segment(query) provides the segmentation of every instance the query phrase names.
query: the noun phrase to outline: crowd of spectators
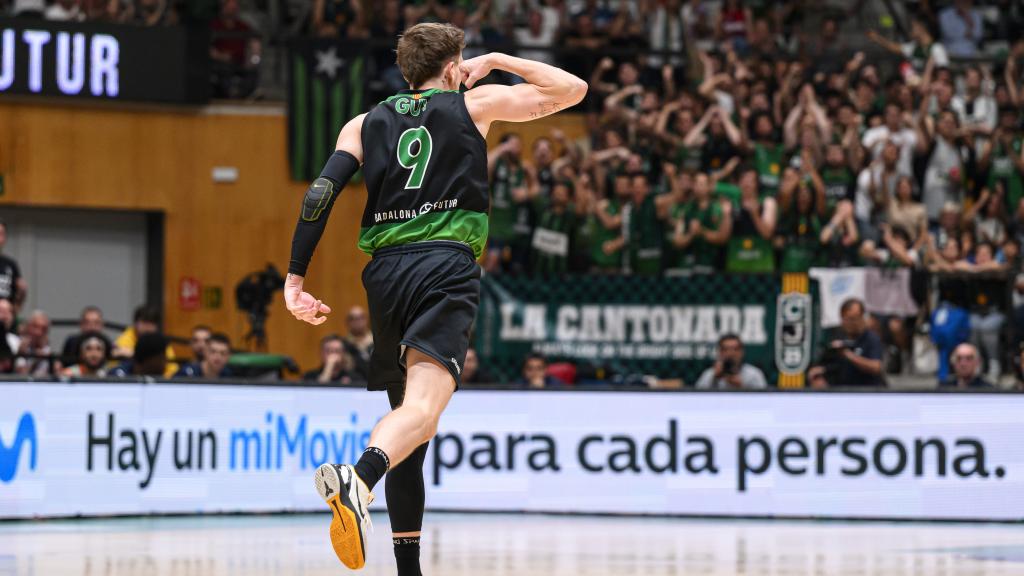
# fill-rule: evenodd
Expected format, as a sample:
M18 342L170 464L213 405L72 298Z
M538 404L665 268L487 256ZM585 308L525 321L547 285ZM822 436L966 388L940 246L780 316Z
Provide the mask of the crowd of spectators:
M906 26L875 30L858 17L862 2L837 11L805 1L678 0L596 1L402 1L314 0L283 3L269 27L285 27L290 35L354 40L395 38L409 23L447 20L466 29L468 58L484 44L568 68L591 81L585 105L589 135L574 140L558 129L525 145L521 136L509 131L487 156L491 187L491 240L484 265L488 273L545 276L576 274L690 275L694 274L804 272L813 267L870 266L908 270L925 279L914 286L920 317L868 320L862 302L843 310L842 336L830 341L827 356L848 359L850 346L866 333L879 337L878 378L893 369L886 357L909 355L911 335L928 327L939 356L939 378L948 378L962 343L971 342L993 381L1008 369L1005 363L1020 344L1005 328L1024 323L1024 280L1020 250L1024 235L1024 133L1021 122L1021 8L1014 3L930 2L902 3L899 17ZM163 0L99 3L82 0L12 0L5 7L19 16L163 24L202 19L218 32L210 51L214 61L223 63L220 91L228 97L250 92L262 49L256 31L267 31L268 11L229 0L204 8ZM348 340L324 339L321 367L306 376L321 381L355 381L364 377L370 339L364 312ZM46 318L32 313L23 324L20 347L42 357L49 344L38 337ZM405 86L386 47L368 76L384 79L388 91ZM0 297L18 301L20 274L0 259ZM717 387L731 374L719 365L708 379ZM108 342L112 357L124 357L129 346ZM827 381L835 376L820 365L814 375ZM994 58L992 46L1004 46L1006 52ZM21 369L44 370L30 361Z
M101 311L97 306L86 306L80 316L79 331L66 337L60 353L50 343L50 317L39 309L24 315L20 321L10 300L0 299L0 331L4 336L0 342L0 374L14 374L35 377L114 377L195 378L207 380L230 378L244 378L245 374L236 372L231 365L233 350L229 337L204 325L195 326L188 341L190 356L178 357L169 338L161 332L159 315L153 307L143 306L136 309L133 323L111 341ZM367 316L362 307L354 307L349 314L347 336L329 335L321 341L321 366L304 374L304 381L349 385L365 385L369 353L372 349L372 338L366 325L352 320Z
M677 48L678 55L604 56L591 67L573 55L555 55L555 61L591 79L586 111L590 133L584 141L571 141L558 129L525 145L518 133L508 132L488 156L492 195L491 239L485 266L490 273L549 277L570 274L672 275L806 272L813 268L863 266L908 271L908 288L921 314L913 317L865 318L865 325L880 337L877 375L862 380L880 385L885 374L909 371L914 333L932 328L933 344L943 349L943 363L959 344L970 341L980 351L988 378L994 381L1009 371L1005 362L1018 350L1021 330L1006 330L1023 318L1024 284L1020 250L1024 235L1024 157L1020 66L1024 45L1010 31L983 22L983 10L967 0L959 0L934 12L913 14L906 39L873 30L852 30L842 14L824 13L814 35L801 35L797 21L809 12L782 14L790 4L722 3L716 17L699 24L702 3L661 2L644 11L647 27L629 10L585 10L570 19L588 32L572 31L563 43L595 49L634 43L645 48ZM967 318L965 336L946 337L944 306ZM1001 57L983 59L984 41L1000 34L1007 50ZM1013 21L1020 14L1004 9L999 15ZM862 49L847 48L859 38ZM577 32L589 40L575 44ZM852 312L864 316L863 303Z

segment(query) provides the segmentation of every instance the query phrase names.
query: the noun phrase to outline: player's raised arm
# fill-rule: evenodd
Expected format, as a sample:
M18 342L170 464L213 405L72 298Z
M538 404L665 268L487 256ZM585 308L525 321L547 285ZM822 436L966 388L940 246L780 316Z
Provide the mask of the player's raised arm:
M466 105L477 126L485 133L493 121L523 122L540 118L570 107L580 102L586 94L588 86L586 82L571 73L543 63L515 57L500 53L490 53L463 62L461 66L464 84L469 88L465 95ZM525 83L512 86L498 85L488 85L472 88L475 83L495 69L504 70L524 78Z
M327 220L337 197L362 163L362 154L361 128L365 113L349 121L343 128L339 136L335 151L328 160L320 175L310 186L304 196L298 221L293 236L291 254L284 290L285 303L288 309L297 319L316 325L326 322L326 316L318 316L319 313L327 314L331 312L330 307L303 290L303 283L309 263L326 226Z

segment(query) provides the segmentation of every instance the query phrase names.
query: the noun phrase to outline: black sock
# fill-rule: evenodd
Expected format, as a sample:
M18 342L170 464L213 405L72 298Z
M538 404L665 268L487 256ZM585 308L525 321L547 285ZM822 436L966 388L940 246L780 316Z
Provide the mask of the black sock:
M398 576L422 576L419 563L420 545L420 536L413 537L394 537L393 542L398 571Z
M380 449L376 447L368 447L354 466L357 474L371 491L388 470L390 464L387 455Z

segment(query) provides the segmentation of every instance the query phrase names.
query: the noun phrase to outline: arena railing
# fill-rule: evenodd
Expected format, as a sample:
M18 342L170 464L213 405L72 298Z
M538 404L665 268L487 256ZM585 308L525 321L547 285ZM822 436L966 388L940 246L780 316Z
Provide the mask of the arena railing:
M952 288L961 293L955 295L953 303L971 313L981 288L979 282L996 282L999 286L999 301L992 306L1003 313L1006 319L1001 330L1001 365L1009 371L1018 352L1013 345L1022 339L1021 327L1016 326L1014 320L1013 297L1015 275L1006 272L968 273L961 272L941 273L918 270L909 275L912 283L914 274L925 287L924 306L932 306L950 295L935 292L943 288ZM282 357L278 377L283 376L284 371L295 374L300 371L291 358ZM63 360L60 354L45 355L16 354L15 357L50 360ZM632 390L645 388L635 385L618 386L609 382L596 387L601 388ZM79 321L70 319L58 319L51 321L54 326L76 327ZM122 324L108 322L104 325L108 330L119 332L126 327ZM172 336L168 338L179 344L187 344L188 339ZM812 367L819 358L819 349L813 352ZM498 388L518 388L514 385L495 383ZM255 382L259 380L239 379L238 382ZM243 354L247 351L235 349L233 354ZM925 317L919 315L918 320L928 321ZM67 381L67 378L54 378L59 381ZM186 362L189 358L181 358L177 360ZM907 286L908 294L913 286ZM758 366L763 370L771 367ZM552 362L561 359L552 357ZM573 277L565 277L569 282ZM919 323L915 320L914 327ZM485 362L484 368L489 368Z

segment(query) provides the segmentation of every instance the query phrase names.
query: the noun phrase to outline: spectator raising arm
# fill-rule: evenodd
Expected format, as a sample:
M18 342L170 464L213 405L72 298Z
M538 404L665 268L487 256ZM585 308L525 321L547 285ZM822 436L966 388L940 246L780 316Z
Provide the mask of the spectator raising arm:
M689 147L693 147L702 145L706 139L705 132L706 128L713 118L721 110L716 106L710 106L698 122L684 137L683 142L683 146Z
M794 106L786 117L783 126L784 145L788 150L796 147L799 141L799 124L804 115L804 105L802 101Z
M883 36L873 29L869 29L866 33L867 38L891 53L899 56L903 56L903 50L900 44Z
M609 57L604 57L594 69L590 79L590 85L597 94L609 94L617 90L617 85L613 83L605 82L602 79L605 73L615 68L615 62Z
M623 87L607 97L604 103L604 107L606 111L611 111L622 107L622 101L628 97L643 94L644 90L643 86L639 84L634 84L634 85Z
M749 200L744 200L742 208L746 210L751 220L758 235L767 240L771 240L775 232L777 221L777 204L775 199L771 197L767 197L762 202L758 202L756 198Z
M852 211L852 205L846 203L839 206L829 223L822 230L820 239L823 244L830 244L837 233L843 234L841 242L845 246L851 246L857 242L859 238L857 227Z
M721 206L723 215L720 227L716 230L710 230L704 229L700 230L699 235L706 241L712 244L725 244L729 239L732 233L733 218L732 217L732 204L727 201L722 201Z
M1017 59L1021 54L1022 48L1024 48L1024 43L1018 43L1008 56L1004 69L1004 79L1010 98L1011 103L1015 106L1021 106L1020 93L1017 78Z
M729 114L724 112L720 107L719 109L718 115L722 122L728 139L732 145L738 148L744 148L744 139L742 133L732 120Z

